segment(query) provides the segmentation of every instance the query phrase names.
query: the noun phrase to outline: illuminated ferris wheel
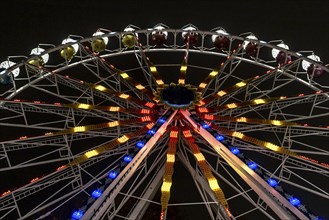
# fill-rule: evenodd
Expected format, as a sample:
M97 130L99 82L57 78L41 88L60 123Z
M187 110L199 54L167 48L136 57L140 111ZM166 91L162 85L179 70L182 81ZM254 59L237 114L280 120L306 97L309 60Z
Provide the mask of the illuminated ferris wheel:
M0 64L0 126L1 130L0 167L0 219L174 219L175 213L170 211L182 205L206 213L205 219L253 219L256 215L260 219L319 219L328 214L324 204L329 202L328 178L329 174L328 153L329 126L326 122L329 115L329 68L320 61L320 57L309 51L292 52L283 41L264 42L251 33L232 35L220 27L209 31L201 31L191 24L179 29L171 29L161 23L152 28L143 29L130 25L121 33L100 28L89 38L72 35L63 40L61 45L41 44L31 51L31 55L10 57ZM192 178L187 181L175 175L174 164L180 162ZM181 182L187 187L185 192L174 192L172 186ZM195 188L199 195L191 202L189 194L190 186ZM179 193L186 194L184 201L172 200Z

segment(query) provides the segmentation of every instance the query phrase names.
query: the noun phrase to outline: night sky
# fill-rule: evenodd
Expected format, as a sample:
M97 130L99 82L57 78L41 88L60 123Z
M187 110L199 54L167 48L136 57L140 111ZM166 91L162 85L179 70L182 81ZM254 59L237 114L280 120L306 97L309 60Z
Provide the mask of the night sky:
M123 30L130 23L142 28L152 27L158 23L163 23L172 28L179 28L189 23L196 25L200 30L208 30L220 26L225 28L227 32L237 35L248 32L252 32L260 39L266 41L282 39L294 51L308 51L312 50L325 62L329 63L329 55L328 51L329 45L329 2L322 0L307 0L293 1L289 0L265 1L256 0L246 1L212 1L208 0L198 1L178 1L174 0L160 1L107 1L103 0L93 1L52 1L32 0L28 1L12 0L10 1L2 1L1 19L2 29L0 37L0 60L5 59L9 55L26 55L39 43L59 44L62 40L70 34L85 36L90 36L96 29L101 27L115 31Z
M1 2L1 9L0 16L1 20L0 49L0 62L4 61L7 56L28 55L31 49L35 47L40 43L58 44L70 34L86 37L91 36L99 27L114 31L120 31L130 24L136 25L142 29L152 27L160 22L172 28L180 28L189 23L193 24L201 30L208 30L218 27L222 27L229 33L236 35L247 32L251 32L263 41L282 40L294 51L313 51L325 64L329 63L329 1L321 0L302 0L296 1L288 0L266 1L257 0L243 1L217 1L213 0L191 1L168 0L164 1L133 1L129 0L119 1L102 0L94 1L81 0L77 1L63 1L29 0L31 1L14 0ZM182 175L186 175L179 167L176 171ZM185 188L181 185L177 185L176 190Z

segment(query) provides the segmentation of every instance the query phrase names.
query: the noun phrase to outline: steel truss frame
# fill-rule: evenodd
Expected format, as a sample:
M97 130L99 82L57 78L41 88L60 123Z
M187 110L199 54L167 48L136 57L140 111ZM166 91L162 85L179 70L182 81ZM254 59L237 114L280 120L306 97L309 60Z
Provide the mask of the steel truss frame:
M128 73L138 70L142 73L147 82L146 88L154 92L157 86L155 78L147 69L145 53L185 53L184 45L178 38L184 30L167 29L172 39L161 48L152 46L148 35L154 30L135 30L140 35L146 36L146 40L142 40L144 45L138 44L131 50L121 47L121 40L125 32L108 32L105 36L118 41L120 47L113 49L106 49L102 55L94 55L82 45L94 39L75 36L81 49L71 62L61 62L54 64L46 64L43 69L32 66L27 62L36 57L31 57L7 70L10 71L20 66L22 73L13 82L13 86L5 91L0 90L0 110L8 115L0 118L0 126L16 127L39 130L56 131L80 125L89 120L100 119L110 121L134 118L140 115L130 113L109 112L60 107L50 103L42 104L13 99L31 89L48 95L64 103L86 103L97 106L111 104L126 108L140 109L144 106L92 88L82 82L92 77L91 83L104 86L116 92L129 93L144 101L152 100L108 67L107 63L111 58L134 55L138 63L139 67L121 70ZM273 45L269 42L249 40L259 45L259 49L279 49L295 58L291 63L277 67L275 60L264 60L258 52L255 57L248 57L245 51L240 48L230 53L235 44L245 41L243 36L226 35L230 40L229 51L219 52L206 41L217 32L195 30L201 37L201 44L189 47L189 54L199 54L217 57L224 60L222 70L201 93L207 98L220 90L229 79L238 82L245 79L234 73L245 63L255 65L266 71L247 85L223 97L217 98L205 105L210 108L233 102L249 101L254 99L271 97L283 87L297 82L303 87L313 90L314 94L303 94L257 106L252 106L217 111L212 113L237 117L254 114L263 119L283 119L287 121L302 121L327 117L329 113L328 101L329 93L325 90L329 86L322 85L301 69L302 60L313 64L320 65L313 61L294 52ZM53 209L42 215L40 219L48 217L59 208L81 194L91 196L87 189L106 176L107 171L115 168L118 158L134 148L137 139L142 137L138 136L119 147L97 157L90 158L87 162L62 170L58 170L11 192L8 196L0 197L0 220L16 212L20 219L32 217L47 207ZM95 216L105 219L120 215L122 209L134 196L138 199L132 210L125 218L132 219L141 219L155 192L161 182L165 154L163 145L153 142L148 150L142 151L120 174L103 195L104 199L100 199L89 209L84 218L92 217L92 209L99 210ZM88 152L86 148L74 151L73 146L75 142L104 137L103 143L95 144L93 148L143 127L142 123L100 130L49 137L41 136L1 141L0 154L0 172L22 170L38 166L48 166L62 162L68 162L82 154ZM206 141L198 137L198 143L212 145L215 149L202 148L203 152L216 158L217 163L209 163L216 177L230 186L236 192L226 200L242 198L253 206L249 211L239 213L233 217L237 218L258 210L268 218L275 219L266 212L269 205L281 218L293 218L286 210L280 206L284 205L300 218L305 219L304 215L273 191L251 171L244 169L242 164L230 152L190 118L188 112L183 112L184 120L201 133ZM266 172L280 181L329 200L329 193L319 187L307 178L300 175L299 171L316 173L325 178L329 177L329 168L313 161L280 155L235 138L227 137L234 145L245 151L256 151L265 157L272 158L281 163L274 172L261 167ZM301 142L298 138L305 136L328 137L328 128L310 125L295 127L278 127L263 125L252 125L233 122L213 122L216 125L247 134L253 132L276 133L275 142L295 150L300 146L304 149L297 152L309 155L328 156L329 152L320 147ZM225 210L215 202L214 196L201 175L200 169L190 159L192 154L184 142L180 141L179 149L177 156L195 179L195 184L211 219L227 219ZM21 204L24 199L37 197L39 193L58 185L59 189L27 212ZM21 151L41 149L39 156L16 163L13 154ZM80 70L80 66L90 74L79 80L70 77L72 70ZM301 106L308 104L313 106L306 111L293 113L288 111L290 106ZM102 168L96 176L90 169L113 157L113 161ZM41 114L49 120L30 123L34 113ZM230 173L236 171L247 182L247 186L239 183ZM52 47L46 52L50 54L58 53L64 46ZM186 64L190 67L212 71L212 67ZM143 184L148 187L144 191L135 196L137 189ZM271 87L265 90L259 89L262 85L271 81ZM129 187L123 185L130 178L137 178ZM146 159L152 154L158 154L152 163ZM160 64L155 66L180 67L175 64ZM298 184L291 178L297 178L305 184ZM45 153L41 150L48 147L52 150ZM50 116L57 116L61 119L53 120ZM327 73L329 68L321 65ZM16 60L15 56L7 60ZM228 174L232 182L226 179ZM276 196L279 201L270 197ZM47 159L51 155L55 159ZM256 197L251 191L257 192ZM142 181L151 178L149 182ZM109 191L112 196L108 199ZM268 69L271 73L265 74ZM224 169L226 176L222 175ZM162 138L167 141L167 136ZM139 177L141 182L136 182Z

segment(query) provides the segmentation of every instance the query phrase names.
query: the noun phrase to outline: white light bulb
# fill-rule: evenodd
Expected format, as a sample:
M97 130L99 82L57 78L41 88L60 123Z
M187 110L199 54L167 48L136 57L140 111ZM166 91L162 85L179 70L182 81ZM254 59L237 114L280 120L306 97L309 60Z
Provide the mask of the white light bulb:
M257 37L253 35L250 35L248 36L244 39L257 40L259 39ZM242 45L243 49L246 49L247 45L251 42L247 40L245 40Z
M153 28L157 30L158 31L154 31L153 30L152 35L155 34L155 33L160 31L165 35L166 38L168 36L168 32L166 31L162 31L163 30L166 28L160 25L156 26Z
M30 55L39 55L45 51L43 48L38 47L33 49L32 48ZM49 54L45 54L41 56L43 60L44 63L47 63L49 60Z
M273 48L272 51L272 55L275 60L278 54L279 54L280 50ZM281 43L276 46L289 50L287 49L289 49L288 45Z
M73 43L77 41L71 38L67 38L63 40L62 43L62 44ZM76 54L78 52L79 48L78 44L73 44L70 46L72 46Z
M11 61L5 61L1 63L0 64L0 68L8 69L9 68L15 65L17 63L15 63ZM20 73L20 69L18 68L15 69L11 72L13 75L15 79L19 74ZM3 70L0 74L4 74L4 72Z
M128 27L124 29L124 32L134 32L135 30L135 29L131 27ZM138 37L138 35L139 34L135 33L135 36Z
M189 26L187 27L182 30L189 31L193 31L197 29L191 26ZM185 38L185 37L188 32L182 32L182 37Z
M96 32L92 35L95 36L99 36L105 34L103 32L99 31ZM109 40L108 41L108 37L102 37L102 39L103 39L105 44L107 45Z
M219 35L214 34L216 35L212 35L212 42L215 42L216 38L220 35L227 35L228 34L224 29L220 29L216 31Z
M320 62L320 57L316 55L313 54L306 57L317 62ZM302 68L306 71L311 64L310 62L303 60L302 63Z

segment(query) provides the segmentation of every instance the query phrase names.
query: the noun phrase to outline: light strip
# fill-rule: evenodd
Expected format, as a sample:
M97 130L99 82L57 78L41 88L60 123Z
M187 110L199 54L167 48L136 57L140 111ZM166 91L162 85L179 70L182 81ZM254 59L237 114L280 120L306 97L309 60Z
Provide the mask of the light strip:
M237 48L235 50L234 49L230 55L228 55L225 62L221 62L220 66L213 69L205 79L200 83L198 88L198 92L200 92L215 78L218 74L223 72L224 69L227 65L235 56L240 50L242 48L242 44L239 44Z
M283 96L281 97L277 97L262 99L256 99L244 102L230 103L223 105L219 105L219 106L208 109L208 112L212 112L219 111L227 109L234 109L239 107L252 106L258 105L265 104L276 101L285 99L287 98Z
M255 138L248 136L240 132L230 130L226 128L221 127L214 125L213 124L212 128L220 133L234 137L238 138L244 141L255 144L255 145L260 146L275 152L287 155L294 156L299 156L298 154L292 151L279 146L272 143L268 142Z
M228 204L223 191L222 190L219 186L217 180L213 175L210 168L205 159L198 146L195 142L194 139L188 135L192 132L189 130L185 130L184 129L183 134L187 142L187 144L190 148L196 159L202 171L204 176L207 178L209 185L211 189L214 193L218 202L226 209L228 210Z
M189 35L188 33L187 40L185 54L182 62L180 68L180 72L179 76L178 83L183 85L185 84L187 68L188 68L187 66L189 50Z
M142 56L145 60L150 71L154 77L156 82L158 86L158 87L162 88L164 85L164 83L157 69L150 60L149 58L144 51L143 48L142 44L140 42L138 37L137 36L136 40L138 44L139 48L139 50Z
M236 122L240 122L254 124L265 124L277 126L303 126L303 125L298 123L280 120L275 120L259 119L242 117L238 117L222 116L218 116L206 114L203 117L204 119L211 120L227 121Z
M88 125L84 126L79 126L71 128L56 132L48 132L44 134L48 136L53 136L62 135L71 134L89 131L94 130L98 130L106 128L116 127L122 125L132 124L134 123L143 122L152 121L152 118L148 116L143 117L125 120L108 122L97 124Z
M125 72L123 72L117 69L115 69L118 73L119 71L120 76L125 80L130 83L134 86L139 90L144 93L152 99L154 96L152 92L151 92L138 82L130 76Z
M161 209L161 213L164 213L167 209L170 196L170 191L172 183L172 177L174 170L174 166L176 149L178 140L177 136L178 132L178 128L177 127L173 127L171 132L170 133L170 138L168 146L167 158L166 162L164 175L163 178L163 183L161 189L161 204L162 208Z
M144 133L149 129L145 127L133 132L126 134L118 138L113 140L106 144L100 146L77 157L72 161L66 165L63 166L62 169L65 168L79 164L87 161L88 159L96 156L112 149L121 144L126 142L130 139L138 136Z

